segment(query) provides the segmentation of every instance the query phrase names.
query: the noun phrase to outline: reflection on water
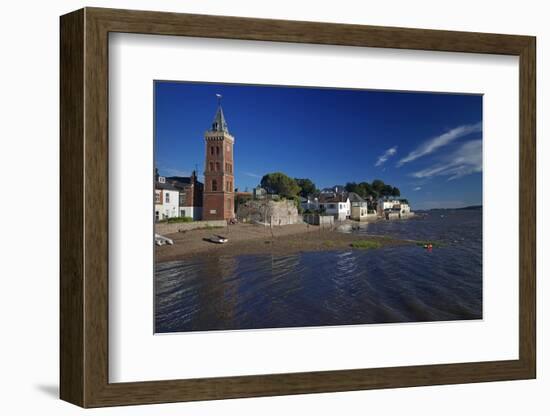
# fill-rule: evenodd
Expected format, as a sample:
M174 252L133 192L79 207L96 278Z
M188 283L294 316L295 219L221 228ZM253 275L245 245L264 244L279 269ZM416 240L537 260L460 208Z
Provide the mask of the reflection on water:
M481 211L431 211L425 216L415 220L374 222L354 233L394 236L400 238L443 241L445 245L430 252L418 246L389 247L376 250L347 250L311 252L282 256L264 255L218 256L198 257L190 261L161 263L157 265L155 276L155 318L156 332L169 332L334 325L476 319L482 318L482 258Z

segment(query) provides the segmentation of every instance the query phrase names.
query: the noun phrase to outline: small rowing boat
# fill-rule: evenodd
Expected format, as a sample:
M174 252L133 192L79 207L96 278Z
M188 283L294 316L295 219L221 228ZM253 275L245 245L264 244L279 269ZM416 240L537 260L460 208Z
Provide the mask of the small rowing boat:
M228 242L228 238L224 236L217 235L213 235L210 239L211 242L219 244L223 244Z
M174 244L172 239L168 238L156 233L155 236L155 244L158 246L167 245L165 244L172 245Z

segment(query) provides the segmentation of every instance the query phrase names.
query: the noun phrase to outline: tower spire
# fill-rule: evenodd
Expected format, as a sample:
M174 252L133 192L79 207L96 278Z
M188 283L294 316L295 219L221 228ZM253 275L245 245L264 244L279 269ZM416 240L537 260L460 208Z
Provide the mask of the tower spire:
M214 120L212 124L212 131L223 132L229 133L227 123L224 116L223 111L221 104L222 95L220 94L216 94L216 96L218 100L218 106L216 114Z

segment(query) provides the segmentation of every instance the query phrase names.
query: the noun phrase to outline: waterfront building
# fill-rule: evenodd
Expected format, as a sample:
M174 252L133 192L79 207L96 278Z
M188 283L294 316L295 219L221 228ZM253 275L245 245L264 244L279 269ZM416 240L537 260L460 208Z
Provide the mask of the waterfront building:
M407 199L403 198L386 197L378 200L377 205L377 212L378 216L388 218L388 214L392 213L391 217L393 218L397 215L398 218L406 218L409 216L413 215L409 204Z
M309 195L306 197L300 197L300 203L303 210L316 211L319 209L319 198L315 196Z
M203 196L204 186L198 179L197 176L196 171L193 171L190 177L177 176L167 177L166 181L175 187L179 192L179 216L191 218L196 221L202 219Z
M351 207L351 216L350 214L351 219L358 221L366 221L369 217L369 206L368 202L361 197L355 192L350 192L348 195L350 201Z
M203 198L202 220L221 220L234 218L234 205L235 201L234 184L234 138L229 132L228 126L224 116L223 110L220 101L211 128L204 134L206 155L204 173L205 179Z
M324 210L325 213L329 215L333 215L336 220L342 221L350 217L351 213L351 206L349 196L345 193L334 194L326 193L321 193L319 200L319 209Z
M155 221L156 221L179 216L179 192L177 188L166 180L166 178L158 175L155 182L155 203L154 207L155 215Z

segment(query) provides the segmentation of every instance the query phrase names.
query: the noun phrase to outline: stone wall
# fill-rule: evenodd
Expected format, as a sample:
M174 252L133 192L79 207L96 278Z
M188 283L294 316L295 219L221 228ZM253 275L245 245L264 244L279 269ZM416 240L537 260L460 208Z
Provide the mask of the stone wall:
M304 217L304 221L312 225L318 225L322 227L332 227L334 224L334 216L330 215L308 214L304 214L303 219Z
M159 223L155 224L155 233L163 235L175 233L182 231L188 231L196 229L206 228L211 227L223 227L227 226L227 221L223 220L214 220L212 221L197 221L185 223Z
M237 209L237 219L242 222L259 223L274 226L296 224L304 222L299 214L294 201L290 200L275 201L269 200L249 200L240 205Z

